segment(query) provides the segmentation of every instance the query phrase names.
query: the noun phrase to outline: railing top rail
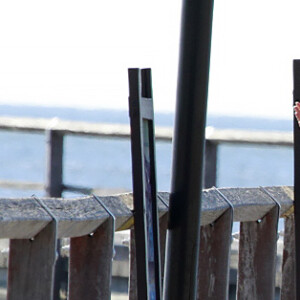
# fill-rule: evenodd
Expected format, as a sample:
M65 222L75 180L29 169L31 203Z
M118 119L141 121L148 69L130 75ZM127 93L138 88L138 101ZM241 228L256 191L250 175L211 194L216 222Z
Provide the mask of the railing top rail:
M227 188L219 189L215 188L204 190L203 195L201 225L211 224L221 216L229 207L229 202L233 206L234 212L234 221L255 221L264 217L276 204L273 198L280 204L281 208L280 214L282 218L293 213L293 187L281 186L279 187L253 188ZM91 233L109 217L106 211L93 196L85 196L85 197L69 199L59 198L40 198L55 217L58 225L58 237L72 237L86 235ZM34 236L39 232L52 220L49 214L34 197L29 198L0 198L0 238L30 238ZM129 193L112 196L99 197L105 205L114 216L116 221L116 230L130 229L133 225L132 202L132 194ZM159 211L161 216L167 212L169 193L161 191L158 195Z
M8 117L0 117L0 130L8 130L32 132L36 132L41 133L47 130L54 130L58 131L62 134L80 135L117 138L130 138L130 130L129 125L120 124L98 123L94 123L62 120L57 118L50 119L42 118L30 118ZM207 126L206 135L207 140L217 144L220 143L253 144L266 145L293 146L293 137L291 132L269 131L254 131L246 130L224 129L218 129ZM172 141L173 129L169 127L156 127L156 140Z

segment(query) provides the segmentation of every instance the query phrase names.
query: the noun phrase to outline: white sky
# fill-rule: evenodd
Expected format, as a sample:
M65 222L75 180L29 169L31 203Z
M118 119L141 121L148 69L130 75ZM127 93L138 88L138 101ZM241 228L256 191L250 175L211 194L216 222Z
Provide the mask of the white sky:
M174 111L175 106L181 0L158 0L72 1L68 0L52 1L0 1L0 104L30 104L46 106L62 106L92 108L118 108L127 109L128 86L127 75L127 67L151 67L153 71L153 81L155 108L158 111ZM292 114L292 60L300 57L299 18L300 4L299 0L215 0L209 103L209 112L227 115L245 115L290 118Z

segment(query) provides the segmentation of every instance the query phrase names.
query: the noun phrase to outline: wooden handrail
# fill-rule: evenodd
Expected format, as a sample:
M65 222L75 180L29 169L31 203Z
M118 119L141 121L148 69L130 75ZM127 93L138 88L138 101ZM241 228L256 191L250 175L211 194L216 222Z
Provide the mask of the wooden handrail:
M82 135L99 137L122 138L130 138L130 130L129 125L119 124L99 123L95 123L71 121L62 120L57 118L50 119L42 118L28 118L6 117L0 117L0 129L5 130L21 131L42 133L48 130L58 131L64 135ZM218 129L211 127L207 127L206 134L206 138L207 140L217 144L221 143L240 144L276 145L281 146L292 146L293 144L292 132L274 131L262 131L222 129ZM158 127L156 129L156 139L163 141L171 141L173 132L172 128L168 127Z
M65 135L88 136L103 138L108 138L129 139L130 135L130 130L129 125L119 124L97 123L70 121L63 120L56 118L51 119L39 118L30 118L0 117L0 130L39 133L47 133L47 178L45 186L48 196L59 197L64 190L68 190L68 187L62 181L63 159L62 155L63 151ZM206 127L205 173L204 187L207 188L217 185L217 147L221 144L242 144L255 145L286 146L291 147L293 144L292 132L268 131L234 130L226 129L218 129L211 127ZM156 127L156 141L171 142L173 130L169 127ZM89 187L76 187L72 185L70 190L87 191L92 189ZM13 181L6 184L0 182L1 186L11 188L14 186ZM29 188L34 183L25 183L24 187ZM15 183L16 188L20 188L20 183ZM39 183L39 187L43 186Z
M268 194L262 188L231 188L221 189L212 188L203 191L203 200L201 224L203 226L214 223L229 207L227 200L233 205L233 220L241 222L255 221L264 217L276 204ZM92 232L107 218L107 214L92 196L70 199L60 198L41 198L46 205L57 219L58 227L58 237L70 237L86 235ZM48 224L52 220L49 216L40 206L34 197L17 199L7 198L0 199L0 238L30 238L34 236ZM130 229L133 223L132 206L132 193L126 193L113 196L105 196L100 198L114 215L116 224L116 231L126 229ZM266 187L265 189L274 196L281 206L281 216L286 216L287 212L293 207L293 189L290 187L283 186L281 187ZM161 191L158 195L160 216L164 215L167 211L169 193Z
M0 238L10 238L10 245L8 274L8 299L19 299L24 290L25 285L29 295L23 299L37 299L42 294L44 299L51 299L51 289L53 285L53 267L55 262L56 238L70 237L69 274L69 293L76 296L90 293L101 296L89 296L89 299L110 299L110 281L114 231L129 229L133 230L132 193L101 197L89 196L69 199L59 198L0 198ZM292 269L294 258L293 233L293 188L285 186L278 187L238 188L214 188L203 190L199 275L200 288L198 291L199 299L207 299L207 295L217 296L225 299L229 282L229 261L231 245L231 228L233 220L241 222L239 245L239 253L238 282L238 290L241 296L249 288L252 298L257 300L263 288L264 299L273 299L275 288L275 263L278 216L285 218L284 253L282 267L282 277L289 290L294 290ZM158 198L160 221L160 230L162 253L164 253L167 220L169 192L159 192ZM134 235L131 234L131 251L130 258L131 264L135 261ZM135 288L135 274L132 268L130 274L130 288ZM96 288L91 290L89 284L92 280ZM33 279L39 280L39 285L32 285ZM281 299L289 299L284 295L288 294L283 290ZM215 285L215 280L222 282ZM213 283L215 289L210 289ZM214 274L213 280L210 274Z

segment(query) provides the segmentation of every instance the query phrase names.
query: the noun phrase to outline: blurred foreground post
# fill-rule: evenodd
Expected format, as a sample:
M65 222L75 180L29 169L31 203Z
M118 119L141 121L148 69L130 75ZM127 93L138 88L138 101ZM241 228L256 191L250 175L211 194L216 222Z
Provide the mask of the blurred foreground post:
M295 237L296 269L296 299L300 300L300 257L299 253L300 249L300 129L297 121L294 116L294 206L295 228ZM293 66L294 76L294 91L293 100L294 106L296 101L300 102L300 60L294 60Z
M197 277L198 258L200 235L200 221L204 155L206 115L211 41L213 6L213 0L183 0L180 49L175 128L173 147L173 166L167 239L165 279L164 286L164 300L177 300L196 299Z

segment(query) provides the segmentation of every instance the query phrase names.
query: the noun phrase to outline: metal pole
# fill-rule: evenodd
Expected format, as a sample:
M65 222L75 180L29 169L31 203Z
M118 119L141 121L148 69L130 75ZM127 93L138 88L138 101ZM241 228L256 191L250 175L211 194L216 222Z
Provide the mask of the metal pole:
M205 156L204 171L204 188L210 188L214 186L217 186L217 150L218 144L206 140L205 147Z
M296 255L295 260L296 264L296 299L300 300L300 257L299 253L300 249L300 235L299 237L300 231L300 129L297 121L294 116L294 205L295 227L295 251ZM294 60L293 64L294 80L294 98L293 96L294 106L296 101L300 102L300 60Z
M61 197L63 189L63 140L64 136L60 133L54 130L49 130L46 132L47 146L47 173L46 192L47 196L52 197Z
M47 146L47 170L46 195L49 197L61 197L63 190L63 142L64 136L60 133L54 130L49 130L46 132ZM63 281L66 281L64 277L64 270L63 259L61 255L61 242L59 239L57 242L57 251L58 255L55 266L55 274L53 292L53 299L60 299L60 292L61 286Z
M196 299L198 257L200 234L200 220L203 171L206 116L209 70L212 23L213 7L213 0L183 0L180 52L175 129L173 149L173 163L167 243L164 295L164 300L175 300Z

